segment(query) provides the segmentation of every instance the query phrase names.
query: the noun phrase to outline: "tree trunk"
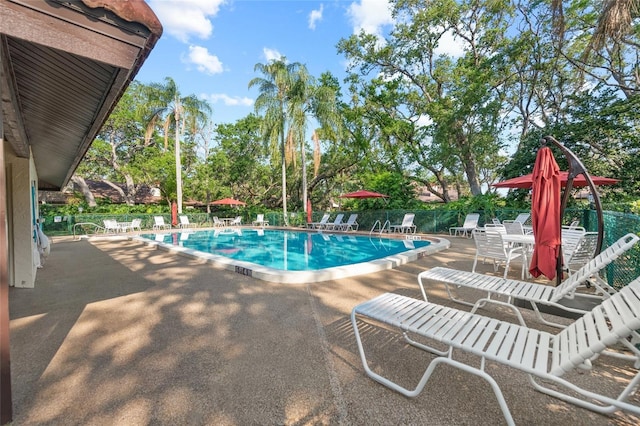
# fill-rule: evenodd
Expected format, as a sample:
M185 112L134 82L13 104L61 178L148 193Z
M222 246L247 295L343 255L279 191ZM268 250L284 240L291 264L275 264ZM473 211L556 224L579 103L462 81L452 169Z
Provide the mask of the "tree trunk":
M94 196L83 177L76 175L72 175L71 181L79 188L85 199L85 200L90 208L93 208L97 206Z

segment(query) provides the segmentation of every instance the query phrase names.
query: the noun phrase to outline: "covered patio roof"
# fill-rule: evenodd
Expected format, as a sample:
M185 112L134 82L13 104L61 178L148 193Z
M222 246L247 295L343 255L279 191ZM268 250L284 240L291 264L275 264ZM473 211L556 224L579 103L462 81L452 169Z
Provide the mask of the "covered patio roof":
M162 26L144 0L115 1L103 0L84 0L71 2L58 0L0 0L0 53L2 57L2 107L5 140L19 157L28 158L31 148L39 177L38 190L59 190L68 182L104 122L162 33Z

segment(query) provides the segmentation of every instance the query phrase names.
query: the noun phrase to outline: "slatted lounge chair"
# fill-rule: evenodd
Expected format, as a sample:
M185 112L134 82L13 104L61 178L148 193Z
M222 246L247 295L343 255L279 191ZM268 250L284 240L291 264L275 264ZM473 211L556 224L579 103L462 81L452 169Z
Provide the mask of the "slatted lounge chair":
M404 215L401 224L397 225L390 225L391 232L410 233L416 233L416 227L414 224L415 213L408 213Z
M341 228L342 231L357 231L359 226L357 222L357 220L358 214L350 214L350 215L347 221Z
M179 222L178 226L183 229L191 227L191 225L187 216L185 215L180 215L179 218Z
M313 229L322 229L327 223L330 217L330 213L325 213L319 222L312 222L307 225L309 227Z
M141 231L141 227L142 219L138 218L132 220L131 225L130 227L132 231Z
M636 244L640 239L636 234L627 234L586 263L583 267L572 274L557 287L533 282L521 281L442 267L436 267L418 274L418 280L424 300L428 300L425 288L425 281L430 280L442 282L445 286L450 299L469 306L481 305L495 297L500 296L506 297L511 304L513 298L527 301L532 305L538 320L545 324L557 327L563 327L563 325L552 322L543 318L538 308L538 304L556 307L566 311L583 314L585 310L565 305L559 302L577 298L594 299L603 299L608 297L614 290L603 280L598 275L600 271ZM486 296L472 303L456 297L451 293L450 286L471 288L486 292ZM594 287L594 291L589 293L576 293L577 288L588 284ZM514 305L509 305L516 311Z
M593 258L596 250L598 238L598 232L586 232L581 237L571 251L565 249L563 243L563 258L564 262L563 265L565 270L570 274L577 270Z
M480 216L479 214L475 213L471 213L466 215L465 220L462 226L449 227L449 234L456 236L460 234L463 236L467 236L471 237L471 232L477 228Z
M619 343L629 347L628 337L633 336L640 327L640 277L611 297L595 307L556 335L510 322L503 321L448 307L391 293L386 293L357 306L352 310L351 319L361 360L366 374L376 381L408 397L415 397L420 393L439 364L446 364L483 378L491 385L505 419L510 426L515 424L499 385L485 368L486 361L492 361L528 374L531 383L536 390L562 400L599 413L611 413L620 409L640 415L640 407L627 400L640 382L640 371L636 374L618 396L613 398L580 387L563 377L565 373L583 366L607 348ZM429 364L413 390L409 389L375 372L369 367L357 319L380 322L401 330L406 341L413 346L437 355ZM479 367L468 364L468 357L454 358L460 351L480 357ZM434 341L447 349L442 350L414 341L414 336ZM553 389L541 384L538 379L553 383ZM460 391L439 387L438 392ZM601 376L594 376L593 380L603 380Z
M164 222L164 218L161 216L154 216L154 221L153 230L167 229L171 229L171 225Z
M341 228L344 224L342 220L344 216L344 214L338 214L335 218L333 223L328 223L318 229L331 230L340 230Z
M264 219L264 214L257 214L256 219L256 220L252 222L252 225L255 226L262 226L262 227L270 225L269 224L269 222Z
M531 215L530 213L520 213L514 220L515 222L519 222L524 225L529 219Z

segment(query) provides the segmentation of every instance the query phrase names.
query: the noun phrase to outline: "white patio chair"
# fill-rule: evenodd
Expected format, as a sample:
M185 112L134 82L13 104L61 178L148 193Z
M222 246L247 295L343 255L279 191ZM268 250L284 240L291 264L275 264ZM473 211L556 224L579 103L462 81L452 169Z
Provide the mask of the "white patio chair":
M186 215L180 215L179 218L179 225L178 223L179 228L184 229L191 227L190 221Z
M223 227L225 226L224 222L223 222L216 216L214 216L213 219L213 224L214 228L217 227Z
M516 298L530 303L535 311L537 319L542 323L553 326L562 326L543 318L537 305L547 305L568 312L583 314L584 310L561 302L571 300L605 299L615 290L609 286L607 282L599 277L599 272L637 244L640 239L637 235L631 233L624 236L590 260L556 287L544 284L503 278L442 267L436 267L418 274L418 280L424 300L428 300L425 288L425 281L431 280L443 283L451 300L470 306L474 306L491 300L495 297L502 296L510 303ZM451 288L464 287L476 289L486 293L485 297L469 302L453 295ZM581 287L585 287L587 283L593 287L593 291L589 293L576 291Z
M582 235L572 251L565 251L563 241L563 266L569 275L582 267L594 257L597 245L598 236L598 232L587 232Z
M230 226L241 226L242 224L242 220L241 216L237 216L230 222Z
M503 277L506 278L509 270L510 263L515 259L524 258L524 249L520 246L511 246L502 240L502 232L496 229L486 228L484 229L474 229L472 232L476 247L476 252L472 268L472 272L476 272L475 271L479 258L483 258L483 262L491 258L494 268L495 273L501 264L504 264L505 271ZM523 259L521 277L524 280L525 264L526 263Z
M142 219L138 218L131 220L131 226L130 226L132 231L136 231L136 230L140 232L141 231L141 227Z
M437 366L445 364L482 378L491 386L508 425L516 425L499 385L491 375L493 368L485 368L487 360L528 374L531 384L536 390L575 405L600 413L611 413L620 409L639 415L640 407L633 395L640 381L640 370L634 376L623 379L626 385L619 395L612 397L598 392L598 386L590 386L588 391L564 375L569 371L589 365L590 360L614 345L622 344L633 353L629 358L638 361L637 351L628 340L639 336L635 330L640 329L640 277L612 296L555 335L544 331L476 314L475 310L468 312L391 293L386 293L356 306L351 312L351 320L361 361L366 374L377 382L408 397L415 397L422 391ZM417 348L434 354L414 389L410 389L370 369L363 343L363 338L372 339L377 335L369 324L365 329L367 333L361 336L359 324L362 320L379 322L401 331L406 342ZM589 378L599 383L607 380L606 376L596 375ZM432 388L438 392L461 392L446 387ZM431 341L435 342L445 350L430 347ZM459 351L473 356L458 357ZM554 385L549 387L537 380L543 380ZM420 337L420 342L415 341L413 335Z
M322 229L327 223L330 217L330 213L325 213L319 222L312 222L307 224L307 227L314 229Z
M390 232L409 233L416 233L416 227L414 223L415 213L406 213L403 218L401 224L397 225L390 225Z
M574 251L583 235L585 235L586 231L584 228L580 227L575 228L571 228L567 226L561 226L561 238L563 254L566 259Z
M357 231L359 226L357 222L357 220L358 214L350 214L349 218L348 219L341 228L342 231Z
M531 215L530 213L520 213L514 220L515 222L519 222L523 225L530 219Z
M153 230L170 229L172 225L164 223L164 218L161 216L154 216L154 221Z
M269 222L264 219L264 214L257 214L256 219L256 220L252 222L252 225L255 226L262 226L262 227L270 225L269 224Z
M507 234L511 234L524 235L525 233L522 222L509 220L506 220L501 223L504 227Z
M342 220L344 216L344 214L340 213L341 214L337 214L337 215L332 223L328 223L318 229L331 230L339 230L344 224Z
M464 222L462 226L455 226L449 228L449 234L452 235L457 236L458 234L462 234L462 236L472 236L472 231L477 228L480 217L479 213L471 213L466 215Z
M110 219L105 219L107 220L103 220L104 226L104 233L117 233L117 232L121 231L121 229L116 220Z

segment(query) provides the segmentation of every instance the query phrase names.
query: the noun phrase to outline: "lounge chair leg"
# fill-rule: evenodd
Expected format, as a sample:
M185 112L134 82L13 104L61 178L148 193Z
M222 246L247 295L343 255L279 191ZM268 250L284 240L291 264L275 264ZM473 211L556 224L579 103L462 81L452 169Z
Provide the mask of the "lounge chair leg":
M351 315L351 319L355 334L357 344L363 367L367 375L379 383L408 397L414 397L420 394L435 369L440 363L444 363L480 377L486 380L491 386L508 425L515 426L515 422L509 410L503 395L498 385L493 378L482 369L475 368L452 359L452 348L445 352L449 356L438 356L430 362L427 368L418 383L414 390L407 389L388 379L374 372L369 368L357 324L356 315L354 310ZM481 365L484 367L484 357Z

